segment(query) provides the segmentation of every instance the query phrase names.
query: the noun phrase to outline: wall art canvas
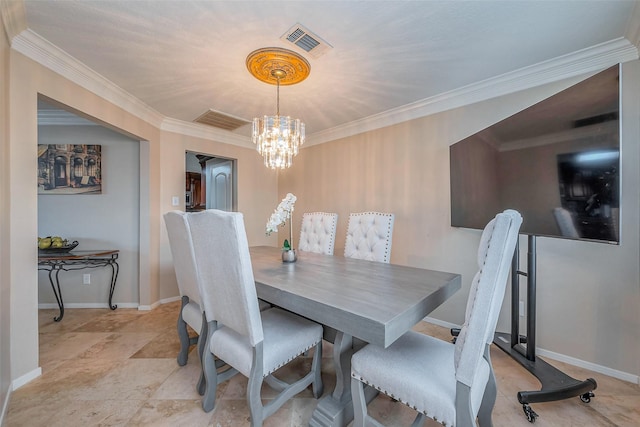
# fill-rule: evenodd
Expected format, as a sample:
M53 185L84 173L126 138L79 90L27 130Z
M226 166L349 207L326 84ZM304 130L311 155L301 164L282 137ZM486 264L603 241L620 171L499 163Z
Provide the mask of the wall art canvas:
M44 145L39 143L38 148L38 194L101 194L102 190L101 161L101 145L55 144Z

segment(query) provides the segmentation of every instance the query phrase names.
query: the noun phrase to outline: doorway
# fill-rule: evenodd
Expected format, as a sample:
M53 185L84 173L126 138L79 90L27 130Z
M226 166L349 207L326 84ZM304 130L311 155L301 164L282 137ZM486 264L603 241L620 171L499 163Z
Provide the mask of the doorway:
M186 151L186 180L185 211L198 211L206 209L217 209L227 211L237 211L236 197L237 185L235 178L236 160L205 154Z

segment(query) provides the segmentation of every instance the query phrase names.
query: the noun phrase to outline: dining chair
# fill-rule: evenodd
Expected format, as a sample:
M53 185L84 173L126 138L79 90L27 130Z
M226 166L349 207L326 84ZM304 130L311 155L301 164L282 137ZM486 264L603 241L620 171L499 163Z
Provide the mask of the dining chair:
M252 427L259 426L289 399L312 384L313 396L317 398L322 394L321 365L323 327L319 324L278 308L273 308L260 312L242 213L216 210L206 210L188 216L196 262L197 272L201 282L201 294L208 327L204 361L206 389L202 404L204 410L208 412L214 409L217 385L239 372L248 378L247 395ZM290 384L275 377L274 372L310 349L315 349L310 371L301 378ZM280 393L264 405L261 398L261 386L265 383ZM226 362L231 368L217 373L214 356ZM275 260L276 265L284 265Z
M206 329L207 325L204 316L197 279L195 261L189 228L185 212L175 210L164 214L164 219L169 241L178 287L182 302L177 322L177 330L180 342L180 348L177 358L177 363L183 367L187 362L190 345L198 344L197 350L201 362L204 349L205 340L199 338L206 335ZM202 372L197 388L200 394L204 394L204 378ZM187 329L188 324L199 336L190 338Z
M329 255L333 255L334 250L338 213L312 212L314 213L304 213L302 217L302 222L299 242L298 243L298 249L301 251L311 252Z
M580 236L577 230L574 219L572 215L567 209L560 207L556 207L552 209L553 215L561 235L572 238L579 238Z
M349 217L344 253L344 257L389 263L390 261L394 220L394 214L389 213L371 212L365 212L363 213L351 213Z
M412 331L408 332L386 348L369 344L352 356L351 385L354 409L354 427L369 425L381 426L379 422L366 413L365 385L385 394L417 411L417 416L412 426L420 426L429 418L449 427L466 427L476 425L476 417L480 426L490 426L496 390L493 369L489 355L489 344L494 334L522 218L517 211L507 210L497 215L486 225L481 237L477 258L479 269L472 281L463 324L455 344Z

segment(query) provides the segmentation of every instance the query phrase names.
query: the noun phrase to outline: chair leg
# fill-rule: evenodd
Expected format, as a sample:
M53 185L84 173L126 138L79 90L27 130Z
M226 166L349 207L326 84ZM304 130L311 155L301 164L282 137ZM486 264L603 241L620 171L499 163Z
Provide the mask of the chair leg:
M322 340L320 340L316 346L313 358L311 370L315 373L314 378L312 385L312 389L314 398L318 399L323 393L324 387L321 376L322 350Z
M261 399L261 389L264 378L263 377L263 342L259 342L253 349L253 363L251 369L250 376L248 380L247 393L247 399L251 417L250 424L251 427L261 427L264 419L264 408Z
M205 412L209 412L214 409L215 404L218 380L217 375L216 363L214 355L209 351L211 336L215 329L215 325L209 325L208 330L203 358L203 371L206 388L202 402L202 407Z
M179 353L177 357L177 362L179 366L184 366L187 362L190 341L187 329L187 325L182 316L182 312L184 307L189 303L189 298L186 296L182 296L182 304L180 309L179 316L177 322L177 330L180 342L180 349Z
M200 378L197 385L197 390L200 396L204 395L206 388L206 381L204 371L204 356L205 352L206 338L208 335L208 327L205 314L203 312L202 328L198 336L197 347L198 354L200 362L201 368Z
M497 389L496 380L490 356L490 345L485 346L485 352L484 356L489 364L490 370L489 378L486 386L478 413L478 423L480 427L492 427L492 411L495 404L497 393Z
M476 424L471 405L471 398L470 387L458 381L456 383L456 400L455 404L456 412L456 426L463 427L471 427L476 425Z
M364 384L360 381L352 377L351 380L351 390L354 413L353 427L365 427L365 422L367 418L367 405L366 400L364 394Z

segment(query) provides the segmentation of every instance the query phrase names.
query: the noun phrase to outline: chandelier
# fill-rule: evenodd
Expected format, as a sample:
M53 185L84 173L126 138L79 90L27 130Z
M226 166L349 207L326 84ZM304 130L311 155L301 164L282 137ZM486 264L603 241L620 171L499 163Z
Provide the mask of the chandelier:
M265 166L274 169L284 169L290 167L292 163L292 158L298 154L299 148L305 141L305 125L300 119L293 119L289 116L281 116L279 109L279 91L281 85L290 85L298 83L305 79L310 73L310 65L302 56L290 50L279 48L265 48L254 51L247 57L246 64L250 73L259 80L277 86L276 115L253 118L252 140L257 150L263 157Z

